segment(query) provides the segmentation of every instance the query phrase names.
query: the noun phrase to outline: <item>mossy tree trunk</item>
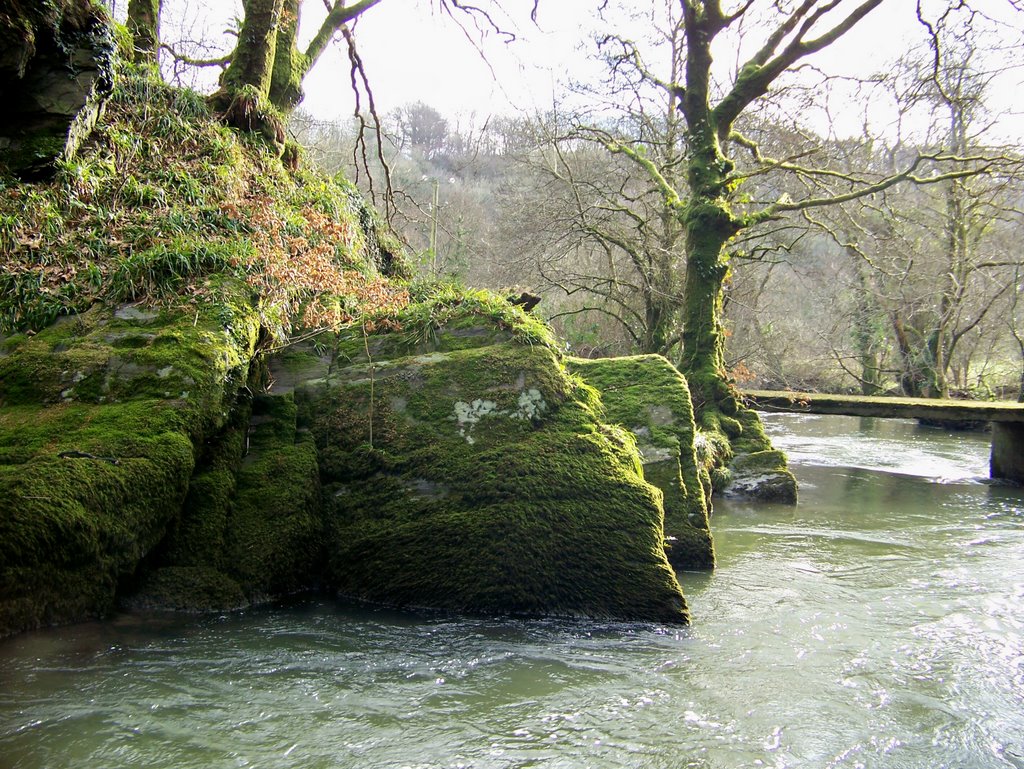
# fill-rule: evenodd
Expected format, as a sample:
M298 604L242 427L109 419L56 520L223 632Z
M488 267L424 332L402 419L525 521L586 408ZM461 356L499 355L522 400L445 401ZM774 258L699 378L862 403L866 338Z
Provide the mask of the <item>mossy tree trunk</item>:
M304 52L296 47L302 0L243 0L244 17L237 44L221 82L222 89L216 100L221 108L225 108L244 92L249 99L257 98L279 113L286 114L296 107L303 99L302 82L338 32L343 30L346 24L374 6L382 0L362 0L350 5L343 0L335 0L322 24Z
M879 328L880 319L884 323L884 315L873 292L869 274L867 274L855 248L848 247L847 251L853 262L856 280L856 315L853 320L853 340L860 368L859 376L862 395L877 395L883 392L881 357L881 349L884 345L884 337Z
M733 122L744 106L766 90L768 84L759 87L739 77L731 94L716 108L711 108L711 42L729 24L717 2L687 0L684 4L684 22L687 40L686 84L683 102L689 160L687 179L689 197L677 207L686 232L687 267L684 294L681 368L688 378L696 404L701 412L734 414L738 407L736 392L729 384L725 363L725 337L723 325L723 288L729 273L727 244L746 224L732 213L729 202L733 164L722 152L722 139L729 136Z
M273 67L268 93L268 97L272 105L283 112L287 112L294 108L303 98L302 81L312 65L298 49L296 43L301 9L299 0L284 0L280 27L278 32L274 54Z
M684 214L687 227L687 265L684 293L681 368L688 378L695 400L706 406L725 400L735 399L735 394L727 385L728 375L725 362L725 331L723 325L723 302L724 284L730 273L726 245L737 229L726 209L708 200L703 207L690 204Z
M688 166L685 179L675 179L672 167L662 164L633 137L603 139L607 150L625 155L646 170L686 233L686 275L684 292L681 366L698 398L711 413L730 415L741 409L725 368L722 315L732 240L740 233L798 212L837 205L878 194L905 181L919 186L952 182L951 191L962 189L960 180L1012 166L1009 156L966 153L967 145L953 135L950 152L920 154L888 174L861 171L838 173L830 166L803 165L799 160L766 157L757 142L736 129L737 120L772 89L782 75L800 66L803 59L832 45L860 23L885 0L803 0L792 4L755 0L725 3L721 0L680 0L686 59L682 76L659 77L648 68L637 44L610 32L616 53L611 59L613 71L629 70L632 79L680 100L685 121L684 136ZM949 325L963 304L954 292L937 312L947 323L929 340L930 329L901 341L901 352L913 352L914 362L926 364L913 370L923 390L943 392L943 377L959 336L972 328L970 324L958 330ZM774 27L748 23L746 43L753 52L729 82L718 81L711 88L712 50L719 35L761 9L772 18ZM795 201L785 194L774 201L759 205L733 195L743 180L755 175L784 172L815 181L814 193ZM962 254L970 244L970 234L957 227L948 230L951 252ZM968 274L951 268L950 279L962 291ZM730 152L742 152L746 166L737 173ZM935 62L943 61L941 42L933 31ZM964 198L951 197L950 221L960 217L953 205ZM871 366L870 380L877 378L877 366ZM759 42L749 39L755 34L764 34Z
M769 446L754 414L746 414L726 371L723 319L724 287L729 275L729 244L737 234L757 224L782 217L786 212L842 201L844 196L798 202L780 201L756 211L735 212L732 206L732 194L740 181L734 174L735 163L725 155L725 146L748 148L758 164L770 165L755 144L735 131L734 124L752 103L764 96L779 77L805 57L834 43L884 0L859 0L843 19L827 16L837 3L805 1L784 15L756 53L742 66L718 103L712 103L712 47L717 37L744 16L754 3L743 3L734 13L724 13L721 0L682 0L682 27L686 42L686 58L681 80L663 81L638 64L639 76L681 102L685 125L682 137L689 154L685 180L674 178L672 168L658 165L629 141L605 142L610 151L624 154L643 167L660 189L667 205L685 232L686 268L682 313L683 319L681 368L689 381L700 423L707 429L719 430L734 440L744 431L739 422L749 427L750 450L763 450ZM883 189L898 182L896 177L875 188ZM848 199L872 192L866 188Z
M777 78L804 57L832 44L879 4L882 0L864 0L846 17L814 39L806 39L833 4L805 2L780 22L760 50L740 68L730 90L713 106L711 93L712 45L716 37L744 15L751 3L732 14L723 13L720 0L683 0L683 19L687 42L685 87L671 86L683 94L683 110L687 125L686 138L690 158L687 178L688 198L677 205L687 233L687 270L685 287L682 367L705 410L733 415L739 408L736 391L730 384L724 358L723 291L729 272L727 245L739 232L755 224L777 217L781 212L770 207L754 215L733 213L730 204L731 194L738 182L733 178L734 162L726 157L722 147L727 142L749 147L751 143L734 131L735 121L754 101L765 95Z
M232 55L231 61L222 78L222 85L229 94L237 93L249 86L264 99L268 94L274 65L279 25L285 0L243 0L244 16L237 44Z
M133 57L136 64L157 63L160 42L159 29L162 6L162 0L130 0L127 13L127 26L133 40Z
M268 95L270 102L277 110L286 113L295 108L303 98L302 83L309 72L318 61L338 32L343 30L347 24L380 2L382 0L362 0L351 5L341 0L336 0L331 7L326 18L304 51L300 51L296 44L301 12L301 0L284 0L281 23L278 34L272 78Z

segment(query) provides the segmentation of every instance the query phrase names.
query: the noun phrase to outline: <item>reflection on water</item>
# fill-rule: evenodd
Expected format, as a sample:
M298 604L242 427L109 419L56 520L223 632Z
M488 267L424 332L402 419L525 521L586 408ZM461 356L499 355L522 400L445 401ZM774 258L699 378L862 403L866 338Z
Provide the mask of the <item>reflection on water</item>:
M848 433L842 418L778 417L768 420L776 439L792 452L802 491L796 508L720 500L713 521L720 566L714 574L681 574L695 618L691 628L467 618L367 610L321 602L208 618L135 616L27 635L0 643L0 767L69 767L354 767L546 767L1024 767L1024 499L1021 490L961 481L985 475L986 437L921 432L911 423L859 425Z

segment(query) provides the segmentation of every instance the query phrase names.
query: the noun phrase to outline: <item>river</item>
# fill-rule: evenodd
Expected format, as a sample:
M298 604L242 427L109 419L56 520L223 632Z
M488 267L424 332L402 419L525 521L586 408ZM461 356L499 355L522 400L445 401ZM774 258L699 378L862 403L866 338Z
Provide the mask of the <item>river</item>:
M579 767L814 767L954 768L1024 767L1024 490L986 484L988 441L983 434L950 435L905 421L772 415L765 417L776 444L788 451L802 488L800 504L790 507L719 500L712 520L720 567L712 574L680 574L694 618L690 628L475 618L370 610L318 600L238 614L197 618L125 615L103 622L33 633L0 642L0 767L7 769L222 769L242 767L313 769Z

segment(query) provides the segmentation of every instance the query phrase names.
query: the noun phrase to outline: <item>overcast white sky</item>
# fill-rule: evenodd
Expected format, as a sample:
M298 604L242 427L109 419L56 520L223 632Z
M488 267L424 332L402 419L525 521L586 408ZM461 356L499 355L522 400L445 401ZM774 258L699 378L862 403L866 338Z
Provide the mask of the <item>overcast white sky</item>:
M429 0L385 0L360 17L355 31L380 113L420 100L451 116L473 113L480 119L521 109L543 109L551 105L554 91L570 76L584 79L596 66L586 58L600 0L540 0L537 26L528 19L533 0L506 0L507 16L499 22L515 28L519 39L509 45L492 36L481 42L487 64L461 30ZM862 76L888 68L893 60L923 38L914 14L915 0L887 0L860 25L834 45L809 60L829 73ZM306 83L303 108L321 120L347 120L354 106L346 52L342 43L326 53ZM164 0L167 18L165 38L181 35L231 42L222 32L241 8L240 0ZM997 96L1008 112L1024 91L1020 69L997 85ZM1007 0L974 0L974 5L1021 27L1022 18L1010 16ZM306 0L303 23L310 35L324 13L322 2ZM1024 119L1010 117L1000 135L1024 135ZM128 0L111 0L122 16ZM718 58L727 63L736 58L722 51ZM946 4L947 0L926 0L933 6ZM857 105L840 105L857 113ZM643 4L622 2L626 8Z

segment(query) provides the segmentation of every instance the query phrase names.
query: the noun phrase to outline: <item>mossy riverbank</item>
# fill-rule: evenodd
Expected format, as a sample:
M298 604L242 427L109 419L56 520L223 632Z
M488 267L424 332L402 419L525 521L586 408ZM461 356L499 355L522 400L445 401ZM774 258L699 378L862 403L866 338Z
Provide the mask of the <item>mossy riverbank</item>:
M114 310L101 305L35 333L5 338L0 359L0 497L9 501L0 518L0 634L103 615L117 606L203 611L239 608L303 591L322 589L376 603L478 612L686 622L689 611L666 555L663 499L695 494L671 542L687 541L688 569L714 563L705 515L692 525L705 493L695 475L688 491L677 468L670 483L646 477L635 428L565 364L538 321L494 295L442 293L396 316L403 330L369 335L361 330L319 336L261 358L258 310L225 318L222 307L245 305L225 300L194 315L130 305ZM666 378L644 403L672 396L682 418L677 425L661 415L652 423L693 458L692 432L681 379ZM669 365L660 359L625 359L622 376L641 364L654 371ZM670 520L680 523L684 510L676 505Z
M106 615L116 608L227 611L315 589L380 604L490 613L686 622L690 614L673 569L708 569L715 564L709 520L711 491L760 457L785 481L785 464L745 411L701 432L684 378L657 355L597 361L567 359L544 322L491 292L410 284L400 246L348 182L289 166L258 137L226 128L195 93L169 88L144 69L118 64L105 115L87 140L53 158L39 178L19 178L0 168L0 635Z

